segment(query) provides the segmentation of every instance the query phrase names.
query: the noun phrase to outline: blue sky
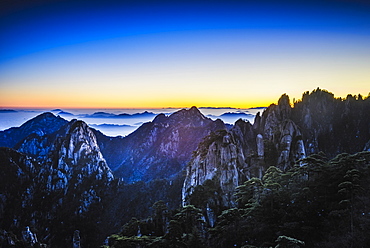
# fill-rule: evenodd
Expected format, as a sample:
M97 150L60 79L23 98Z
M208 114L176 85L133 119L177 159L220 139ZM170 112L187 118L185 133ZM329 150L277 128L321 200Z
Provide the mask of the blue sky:
M264 105L275 101L285 92L298 99L304 91L318 87L325 88L338 96L344 96L348 93L368 95L370 82L370 4L365 1L177 1L6 1L1 2L0 21L0 106L61 107L188 107L193 105L214 106L250 107Z

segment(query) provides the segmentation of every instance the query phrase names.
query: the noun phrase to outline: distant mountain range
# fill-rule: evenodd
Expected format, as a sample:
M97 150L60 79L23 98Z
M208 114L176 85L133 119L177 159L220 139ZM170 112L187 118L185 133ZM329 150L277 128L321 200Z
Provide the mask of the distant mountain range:
M153 117L157 115L151 112L146 111L142 113L129 114L125 113L121 114L115 114L103 112L96 112L90 115L83 115L83 117L88 118L125 118L144 117L149 117L147 116Z
M233 112L226 112L228 113L224 113L218 116L212 115L208 115L208 117L214 117L212 118L218 117L230 118L228 117L236 118L245 118L249 117L250 118L255 116L253 114Z
M18 112L16 110L8 109L0 109L0 113L5 113L14 112Z

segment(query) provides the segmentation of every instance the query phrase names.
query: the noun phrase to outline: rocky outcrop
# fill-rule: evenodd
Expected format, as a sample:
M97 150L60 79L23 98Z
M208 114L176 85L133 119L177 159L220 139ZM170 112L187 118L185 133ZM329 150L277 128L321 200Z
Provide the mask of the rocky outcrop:
M305 151L300 130L291 119L291 109L288 96L284 95L280 98L278 105L271 105L263 114L261 118L258 114L254 125L239 119L235 124L228 132L226 131L215 133L205 138L198 148L193 158L187 167L187 174L182 191L183 204L188 204L187 199L197 185L201 185L208 179L214 180L219 186L221 190L222 200L223 207L235 207L236 205L234 197L235 189L240 183L252 177L262 177L263 171L270 165L276 165L283 169L287 169L296 161L305 157Z
M66 244L71 245L72 236L77 227L85 232L85 239L93 243L97 233L91 232L96 226L107 194L110 190L114 178L112 173L101 153L96 141L95 135L85 123L81 121L73 120L56 132L38 137L41 142L40 147L48 145L48 149L36 150L32 157L8 148L0 148L0 164L2 171L0 178L0 219L1 229L10 230L22 237L31 237L30 232L22 232L22 227L29 226L39 231L37 237L44 242L54 247L66 247ZM32 147L32 137L24 139L21 148ZM37 151L48 151L47 154L39 154Z
M209 135L200 145L193 158L187 167L187 173L182 192L183 205L188 204L188 197L197 185L202 185L207 180L213 180L219 185L222 192L221 196L223 205L229 207L235 207L235 201L233 193L235 187L239 185L239 170L245 165L243 155L240 150L235 144L235 140L224 130Z
M75 248L79 248L81 247L80 244L80 234L79 230L75 230L74 234L73 235L73 246L71 247Z
M353 153L369 149L368 141L370 137L370 98L363 99L361 96L355 97L349 95L346 99L337 99L329 92L318 89L310 93L304 93L302 100L294 103L294 107L291 107L289 97L285 94L281 96L277 105L273 104L266 109L262 115L257 114L253 125L239 119L230 130L210 135L203 140L187 168L187 174L182 191L183 204L187 204L189 197L197 185L202 185L207 179L212 179L220 186L223 196L222 205L226 207L234 206L235 202L232 196L235 192L235 188L242 182L252 177L262 177L264 171L272 165L285 171L308 155L322 151L331 157L343 152Z
M57 190L67 192L70 187L77 188L83 182L85 178L90 178L107 183L113 180L113 175L104 158L97 143L96 138L93 132L84 121L73 120L65 125L59 130L51 134L47 134L42 136L32 134L25 138L19 145L18 151L25 153L34 157L45 164L43 170L43 174L47 182L47 189L52 192ZM84 211L87 207L87 202L91 202L94 198L97 202L95 190L89 189L82 194L84 199L79 211Z
M53 175L48 178L50 189L51 190L58 188L65 188L69 185L69 181L75 176L78 180L71 186L75 187L81 182L84 177L93 177L97 180L104 180L108 182L113 180L113 175L98 147L95 135L93 133L87 125L87 124L81 121L72 120L66 128L66 135L63 137L58 137L55 142L54 146L54 150L49 157L49 161L54 171ZM55 185L51 182L55 182L58 181Z
M38 243L37 236L32 232L31 232L29 227L27 226L23 232L22 230L22 237L23 239L28 245L33 246L37 243Z
M259 154L262 154L261 148L262 146L262 138L264 148L263 157L267 166L274 165L284 170L292 166L297 160L304 158L306 154L301 132L299 128L292 119L292 109L290 105L290 101L288 96L284 94L279 100L277 105L272 105L264 111L260 122L254 122L254 129L257 135L259 142Z

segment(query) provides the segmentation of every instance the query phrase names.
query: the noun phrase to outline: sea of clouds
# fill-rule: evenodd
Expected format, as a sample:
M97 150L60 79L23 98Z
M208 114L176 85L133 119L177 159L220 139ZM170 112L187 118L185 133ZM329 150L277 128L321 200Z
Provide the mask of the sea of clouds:
M12 127L17 127L36 116L44 112L50 112L67 120L77 119L85 121L90 126L100 131L108 136L126 136L134 131L144 123L152 121L158 113L162 113L169 115L179 110L174 108L164 108L162 109L79 109L0 109L0 131L2 131ZM234 124L236 120L241 119L246 120L253 123L255 115L259 112L263 113L264 107L251 108L247 109L225 108L201 107L199 109L205 116L214 120L219 119L223 120L226 124Z

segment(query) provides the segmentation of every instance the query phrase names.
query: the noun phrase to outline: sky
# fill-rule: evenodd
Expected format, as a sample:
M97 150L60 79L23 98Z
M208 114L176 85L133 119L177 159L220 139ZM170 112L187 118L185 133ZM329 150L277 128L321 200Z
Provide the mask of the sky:
M30 107L89 108L174 108L198 106L249 108L268 105L277 101L282 94L287 93L291 98L300 99L304 91L312 91L318 87L328 90L338 97L344 97L348 94L361 94L367 96L370 90L370 1L353 0L289 1L122 1L63 1L51 0L17 1L3 0L0 4L0 108Z

